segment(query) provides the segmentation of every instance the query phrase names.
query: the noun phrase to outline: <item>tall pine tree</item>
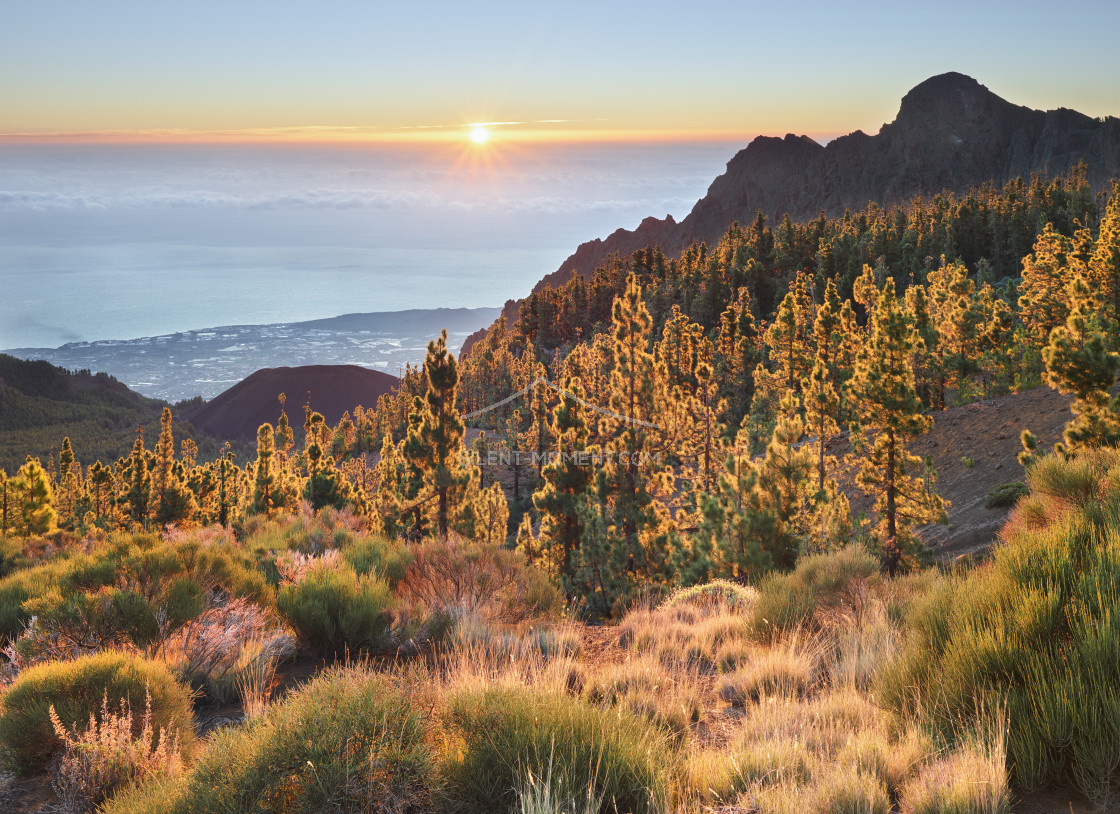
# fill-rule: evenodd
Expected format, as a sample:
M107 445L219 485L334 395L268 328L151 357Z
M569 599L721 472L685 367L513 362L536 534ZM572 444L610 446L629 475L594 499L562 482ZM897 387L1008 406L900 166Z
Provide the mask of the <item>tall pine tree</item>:
M928 475L920 476L916 472L924 472L924 462L907 451L907 441L930 430L932 419L922 414L922 406L916 392L911 360L922 344L909 316L896 297L893 280L889 279L876 299L871 318L869 339L857 357L855 372L849 386L851 400L858 413L858 451L863 453L856 479L858 485L876 500L875 508L880 517L879 534L881 544L886 548L900 545L914 524L945 520L945 502L927 486Z

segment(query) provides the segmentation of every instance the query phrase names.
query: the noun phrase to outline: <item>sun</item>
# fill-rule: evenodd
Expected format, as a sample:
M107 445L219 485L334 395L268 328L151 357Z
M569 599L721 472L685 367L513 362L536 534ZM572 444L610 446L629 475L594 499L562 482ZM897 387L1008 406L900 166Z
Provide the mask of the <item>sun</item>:
M470 135L472 141L477 144L481 144L485 143L489 140L490 136L488 129L485 127L480 125L472 128Z

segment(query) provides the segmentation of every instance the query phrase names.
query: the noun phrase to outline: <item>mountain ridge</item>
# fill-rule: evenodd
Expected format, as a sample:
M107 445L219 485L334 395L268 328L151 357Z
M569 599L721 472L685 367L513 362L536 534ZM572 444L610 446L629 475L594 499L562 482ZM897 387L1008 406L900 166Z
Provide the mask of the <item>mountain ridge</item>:
M694 242L715 243L733 221L749 223L761 209L773 223L788 213L794 221L864 209L870 201L883 207L948 190L959 193L990 182L1000 185L1017 177L1068 172L1084 160L1089 184L1099 188L1120 174L1120 119L1111 116L1097 119L1067 108L1039 111L1007 101L964 73L949 72L925 80L904 94L896 117L872 136L857 130L823 145L806 136L757 137L735 155L684 219L646 217L634 230L618 229L608 236L583 243L556 270L540 279L533 291L560 286L577 273L586 276L611 255L627 256L652 244L674 257ZM507 320L516 319L519 302L510 300L503 311ZM463 342L463 357L486 331L479 331Z

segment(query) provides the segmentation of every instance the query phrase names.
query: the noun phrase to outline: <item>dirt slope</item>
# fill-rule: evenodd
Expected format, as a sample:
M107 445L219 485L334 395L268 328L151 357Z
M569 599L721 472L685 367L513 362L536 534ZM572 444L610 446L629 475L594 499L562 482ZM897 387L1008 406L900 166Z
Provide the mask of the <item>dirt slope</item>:
M984 549L995 539L1009 512L1010 508L988 509L984 504L989 491L1005 483L1024 480L1024 470L1016 458L1021 448L1020 433L1025 428L1031 430L1039 440L1040 447L1048 449L1060 438L1062 429L1072 416L1068 408L1070 399L1047 387L1040 388L934 413L934 429L911 444L910 451L919 456L932 455L939 493L951 502L948 526L926 526L919 534L939 559L949 559ZM851 492L853 514L871 511L871 501ZM829 447L832 454L841 455L851 450L847 440L841 439Z

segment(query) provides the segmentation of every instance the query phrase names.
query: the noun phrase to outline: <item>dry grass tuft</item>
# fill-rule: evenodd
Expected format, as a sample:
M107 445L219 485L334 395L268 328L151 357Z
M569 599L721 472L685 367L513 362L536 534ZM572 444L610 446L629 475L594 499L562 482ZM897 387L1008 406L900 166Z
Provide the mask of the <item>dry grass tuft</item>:
M769 697L796 698L804 697L816 685L821 654L820 642L801 633L796 633L780 640L768 648L757 648L745 663L719 680L718 689L720 696L733 706L742 707Z
M138 728L139 734L134 736L133 710L123 697L117 712L110 708L107 690L103 697L99 721L91 712L88 726L83 732L76 726L67 730L51 704L49 711L54 732L63 743L63 750L56 761L52 774L52 784L58 796L61 810L70 814L83 814L94 810L120 789L149 777L178 775L182 770L183 765L178 735L153 726L150 693L146 693L145 709Z
M1007 814L1010 810L1010 791L1006 764L1007 744L1006 721L1000 720L986 725L986 730L967 737L956 751L930 762L902 786L899 796L902 814Z

